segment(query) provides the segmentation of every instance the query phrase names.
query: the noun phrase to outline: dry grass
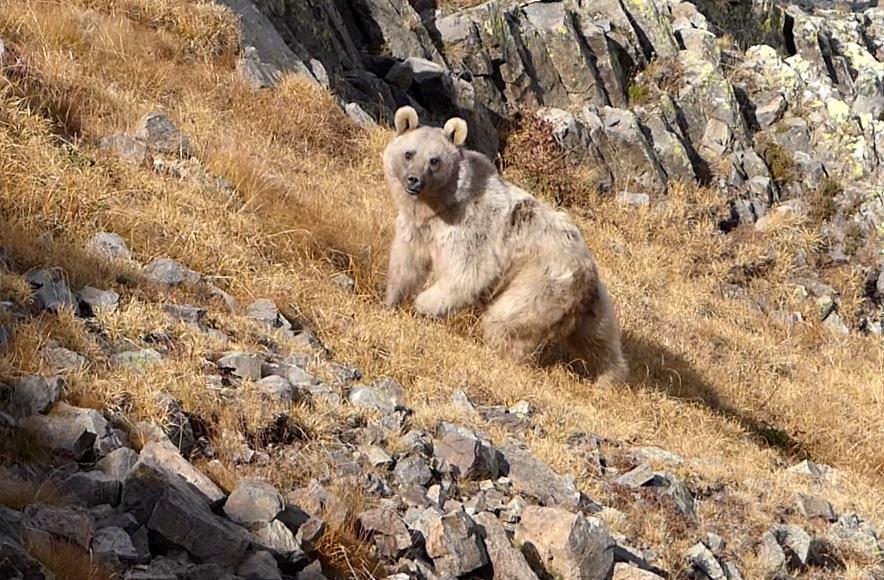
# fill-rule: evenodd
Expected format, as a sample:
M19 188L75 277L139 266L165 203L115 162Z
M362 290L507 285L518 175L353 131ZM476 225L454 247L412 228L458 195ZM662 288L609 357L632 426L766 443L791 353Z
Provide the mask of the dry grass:
M25 539L25 547L29 554L58 578L63 578L67 580L112 580L118 576L94 561L91 554L78 545L71 542L37 534L33 534Z
M205 389L204 359L221 348L205 337L163 319L153 302L200 300L183 292L165 298L130 274L86 255L81 249L96 230L121 233L141 262L168 255L209 276L243 302L259 297L272 297L289 316L306 318L339 359L357 365L367 378L392 374L404 385L418 425L432 425L441 419L464 420L448 402L452 391L463 386L477 400L506 404L526 398L541 411L528 445L557 469L578 476L583 489L600 500L616 501L563 443L570 433L584 430L627 442L659 445L687 458L675 472L711 489L724 483L732 493L699 500L699 527L680 539L663 541L660 531L670 529L665 508L651 507L655 516L628 511L625 529L665 546L662 563L678 570L681 550L713 527L733 541L735 554L749 567L752 546L735 540L754 533L808 484L785 476L781 469L804 455L839 468L843 478L822 490L840 510L854 510L883 523L884 429L884 349L870 337L834 337L816 322L784 327L746 301L723 298L718 284L735 275L776 309L807 310L786 280L793 273L792 256L819 243L812 223L790 222L766 232L722 237L714 231L722 200L710 190L674 187L663 209L632 209L601 198L561 200L585 206L572 209L610 285L625 331L626 351L633 370L629 386L602 391L559 368L535 369L515 366L495 356L472 337L469 323L435 324L403 312L390 314L379 305L393 210L383 187L379 155L390 133L357 129L333 105L329 96L292 77L276 91L255 95L234 75L232 19L212 5L183 1L6 0L0 19L0 36L16 44L41 84L0 84L0 245L8 248L17 271L43 265L62 266L72 284L117 288L125 301L118 312L102 318L111 339L146 346L143 331L159 326L172 330L176 345L165 367L142 376L109 370L98 354L95 366L72 381L72 396L112 405L136 419L156 418L155 393L169 391L209 424L211 437L220 442L222 429L264 420L247 397L240 413ZM131 127L137 118L152 108L164 107L193 138L198 158L237 185L234 199L192 180L163 176L107 158L93 145L98 138ZM305 467L275 471L275 481L287 490L303 484L322 466L318 448L347 410L290 410L294 422L308 427L301 445ZM93 336L73 319L59 326L36 320L25 325L24 338L4 364L3 374L42 369L33 349L50 337L93 353ZM346 516L328 536L349 555L326 546L326 560L371 569ZM256 332L214 306L212 316L234 339L230 347L257 349ZM358 281L355 294L338 288L330 279L338 271L347 271ZM244 474L222 457L219 481ZM50 231L54 240L40 247L34 240ZM8 293L19 296L22 287L3 281ZM57 135L66 135L72 147L61 148Z

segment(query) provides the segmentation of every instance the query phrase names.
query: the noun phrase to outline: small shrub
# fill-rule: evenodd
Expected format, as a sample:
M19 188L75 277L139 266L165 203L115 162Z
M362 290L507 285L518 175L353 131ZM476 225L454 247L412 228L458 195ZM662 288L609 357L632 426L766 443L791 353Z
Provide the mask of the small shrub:
M641 105L647 103L649 99L649 90L645 85L633 82L629 86L627 90L628 101L632 105Z
M829 220L835 215L837 208L835 198L843 193L843 189L839 182L830 178L826 178L815 192L808 197L809 207L808 216L811 221L816 224L821 224Z
M797 178L795 161L787 149L776 143L773 142L765 144L762 155L768 165L772 177L778 185L784 185L795 180Z

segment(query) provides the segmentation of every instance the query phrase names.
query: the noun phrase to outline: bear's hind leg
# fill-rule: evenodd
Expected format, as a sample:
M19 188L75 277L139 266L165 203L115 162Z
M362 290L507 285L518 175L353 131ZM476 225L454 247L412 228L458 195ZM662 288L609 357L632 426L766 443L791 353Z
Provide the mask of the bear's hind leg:
M495 298L482 318L481 322L484 341L491 347L520 363L538 360L561 323L565 309L560 303L560 288L545 287L544 278L535 272L523 271Z
M628 377L628 365L622 352L621 335L619 324L610 298L603 284L599 282L597 300L581 319L567 341L569 350L586 364L596 374L595 383L601 386L609 386L625 382Z

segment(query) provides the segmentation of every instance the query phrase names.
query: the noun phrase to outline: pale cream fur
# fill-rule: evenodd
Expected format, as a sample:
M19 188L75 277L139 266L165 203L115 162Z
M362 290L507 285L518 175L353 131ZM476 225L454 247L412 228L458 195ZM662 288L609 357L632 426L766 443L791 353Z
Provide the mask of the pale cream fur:
M445 317L467 308L484 306L481 325L485 342L521 362L553 349L585 363L604 383L619 382L626 378L627 366L622 353L619 324L609 294L599 275L597 266L577 227L565 213L555 211L522 189L504 180L487 157L463 147L467 134L467 124L457 117L448 121L443 129L420 125L416 111L404 106L395 116L396 135L383 154L384 173L391 194L399 210L392 244L385 302L392 309L417 292L414 302L416 311L428 317Z

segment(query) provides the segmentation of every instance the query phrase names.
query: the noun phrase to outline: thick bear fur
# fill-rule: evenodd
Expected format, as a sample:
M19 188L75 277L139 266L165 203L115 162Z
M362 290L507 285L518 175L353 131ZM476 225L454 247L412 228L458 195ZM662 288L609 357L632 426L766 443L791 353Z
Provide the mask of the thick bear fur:
M464 120L453 117L441 128L420 125L414 108L402 107L395 116L396 136L382 153L385 178L398 212L390 259L385 301L388 308L395 308L419 290L414 300L416 312L429 317L446 317L473 306L486 307L480 323L486 343L519 361L536 360L541 354L557 351L596 376L599 383L624 381L628 369L622 353L620 328L613 306L594 259L577 227L565 213L555 211L521 188L504 180L487 157L463 147L468 129Z

